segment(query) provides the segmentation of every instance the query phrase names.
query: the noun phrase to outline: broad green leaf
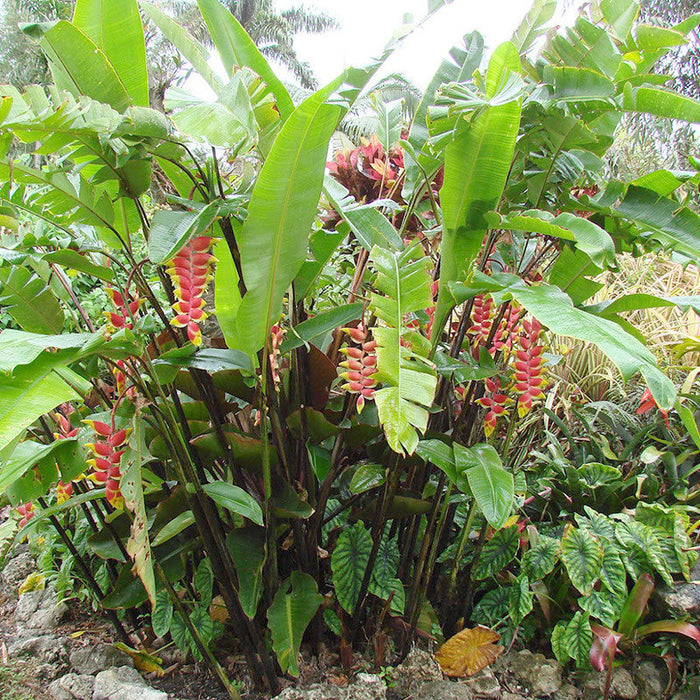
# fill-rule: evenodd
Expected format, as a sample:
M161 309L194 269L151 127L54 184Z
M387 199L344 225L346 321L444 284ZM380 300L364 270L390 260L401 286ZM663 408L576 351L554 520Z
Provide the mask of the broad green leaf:
M361 583L364 577L372 547L372 538L362 523L358 523L344 530L339 537L331 557L331 567L336 596L340 604L345 611L352 614L359 595Z
M251 619L255 616L263 591L263 568L265 560L265 536L263 531L251 526L234 530L227 537L226 542L234 563L238 579L238 595L241 607L246 616Z
M700 259L700 216L690 209L671 198L659 196L656 192L640 187L630 185L610 210L613 214L637 221L643 227L647 227L650 232L663 243L695 259Z
M203 100L176 87L171 88L166 92L165 105L180 133L194 141L201 142L207 146L220 147L231 151L231 157L250 151L257 142L257 127L249 94L242 74L239 70L219 93L219 99L215 101Z
M559 621L552 631L550 638L550 643L554 654L559 663L563 666L569 662L570 658L568 645L566 639L566 621Z
M371 251L374 246L397 250L402 250L404 246L401 238L392 224L376 207L376 202L368 205L359 205L349 193L347 189L328 174L324 180L324 190L331 204L336 211L344 220L359 242L366 250Z
M104 281L111 282L114 278L114 272L110 268L103 265L96 264L86 255L70 249L63 249L50 252L42 255L42 259L51 263L61 265L62 267L78 271L90 276Z
M558 288L544 284L528 287L519 279L512 276L498 274L488 279L508 280L506 288L508 293L554 333L590 342L599 347L617 366L626 380L637 372L641 372L659 406L666 409L671 408L675 400L676 391L674 385L658 368L653 354L632 336L626 333L614 322L596 316L574 307L570 297Z
M475 579L480 580L497 574L514 559L519 547L519 534L516 526L497 530L492 538L485 543L473 573Z
M195 523L194 515L190 509L176 516L162 527L152 541L152 546L154 547L164 543L182 532Z
M213 253L217 261L214 275L215 313L227 346L232 349L243 347L243 342L240 338L236 320L241 301L241 296L239 286L239 276L230 250L226 241L222 239L215 244Z
M654 589L654 582L652 578L649 574L642 574L630 593L625 602L620 617L618 627L618 631L624 635L628 635L632 634L634 630L645 610L650 597Z
M250 200L249 213L239 238L243 275L247 291L238 310L237 324L246 352L256 352L267 343L271 326L280 315L283 296L305 262L309 236L320 195L329 140L342 112L342 107L327 102L336 85L332 84L305 100L285 122L259 175Z
M600 539L603 552L603 558L601 568L599 573L602 584L612 595L624 595L626 591L626 572L623 564L614 542L609 541L604 539Z
M517 99L505 104L487 107L468 123L461 120L445 152L444 183L440 191L444 230L442 240L440 286L437 307L435 314L436 342L453 304L447 295L450 282L464 281L480 249L487 227L485 213L498 208L512 160L521 117L521 100ZM507 42L500 45L492 55L487 76L488 98L495 92L511 73L520 74L520 62L517 49Z
M80 399L80 395L70 384L81 387L83 381L78 375L65 368L60 374L54 371L52 357L42 358L33 363L17 368L11 378L0 377L0 450L7 445L40 417L62 403Z
M603 551L599 544L588 531L568 526L562 538L561 547L561 558L565 565L572 584L584 595L590 593L595 582L600 577L600 570L603 560Z
M541 579L552 571L557 561L559 553L559 543L556 539L544 536L540 536L535 544L522 556L521 563L521 569L532 582Z
M95 43L102 51L113 68L134 104L149 107L148 77L146 63L146 52L143 28L136 0L77 0L72 23Z
M154 634L160 637L164 637L169 632L173 617L173 605L167 592L163 590L156 593L156 601L151 616L151 624Z
M45 445L30 440L26 440L17 445L10 455L4 458L0 466L0 493L4 492L7 487L21 477L38 462L50 456L61 459L61 453L72 449L75 445L75 439L58 441Z
M387 103L383 99L379 98L374 101L374 109L378 117L378 121L377 138L387 152L396 145L399 140L403 123L403 115L402 100L395 100Z
M298 324L291 329L289 335L280 346L280 351L283 355L294 349L310 343L316 344L329 333L361 317L364 306L361 302L341 305L320 313Z
M590 616L599 620L604 625L611 627L615 624L621 605L618 599L615 595L611 595L609 591L597 591L593 590L589 595L580 597L578 601L579 606L583 611L588 612Z
M196 0L228 76L232 76L235 67L248 67L260 76L267 85L268 90L274 95L282 119L286 120L294 111L294 106L287 90L275 74L248 34L235 17L217 0Z
M201 605L207 607L211 604L213 592L214 576L209 558L206 557L200 561L193 579L193 585L196 592L199 596Z
M615 83L601 72L589 68L564 66L546 66L544 72L544 82L552 86L551 98L556 101L569 101L580 102L592 100L604 100L612 97L615 93Z
M509 588L509 614L514 625L519 625L526 616L532 611L534 596L527 576L521 574Z
M454 450L456 467L458 472L465 471L471 492L480 510L490 525L497 530L503 527L510 515L513 507L514 491L513 475L505 470L498 454L491 445L475 445L468 449L455 443Z
M164 353L153 363L157 366L165 364L180 368L188 368L197 369L212 373L234 370L240 370L251 373L253 369L250 357L240 351L234 349L204 348L197 349L191 345L181 347L170 350ZM199 419L206 420L206 416Z
M87 35L74 25L66 21L35 25L25 28L26 32L38 39L41 46L47 57L57 87L68 91L76 97L85 95L99 102L108 104L121 114L133 103L129 93L105 54Z
M295 677L299 675L297 659L303 635L306 629L323 601L323 597L318 592L316 583L310 575L294 570L289 578L280 587L267 613L268 622L272 635L272 645L283 673L288 673Z
M700 101L679 94L668 89L657 87L643 87L635 88L629 84L626 84L623 95L623 108L627 111L651 114L655 116L681 120L692 123L700 123Z
M223 481L207 483L202 486L207 495L219 505L229 511L237 514L249 519L254 523L261 526L263 525L263 516L261 507L253 497L241 488Z
M640 7L638 0L600 0L600 7L606 20L614 31L617 38L624 42L629 36L632 27L639 13Z
M155 264L162 264L172 259L187 242L192 238L203 234L211 227L217 215L219 207L219 202L212 202L203 209L195 211L173 211L158 209L153 218L149 235L149 259Z
M589 654L593 639L593 634L591 630L588 613L577 612L566 626L562 640L570 656L579 668L590 668Z
M386 480L386 468L378 464L373 464L360 464L354 473L349 486L350 492L354 494L360 494L383 484Z
M0 266L0 305L8 313L23 330L32 333L60 333L64 324L64 314L60 304L46 283L41 278L26 267L10 267Z
M403 615L405 603L405 593L404 586L401 580L397 578L391 578L381 582L373 577L370 581L368 588L368 592L383 601L387 601L391 596L390 612L399 616Z
M221 82L208 63L209 53L207 49L190 35L179 23L152 4L143 0L139 0L139 4L146 15L160 30L205 81L218 94L221 88Z
M526 53L539 37L543 34L545 26L553 16L557 6L556 0L534 0L533 5L513 34L511 41L520 54Z
M372 312L386 325L374 327L373 336L377 343L377 372L373 377L383 385L375 395L379 418L390 446L395 452L412 454L418 443L418 432L425 432L428 419L428 408L432 405L437 383L435 370L427 358L430 343L417 331L409 330L406 325L407 314L422 310L433 304L428 269L430 262L419 247L413 246L401 252L391 252L375 246L371 253L371 258L378 273L374 283L378 292L371 295L370 306Z

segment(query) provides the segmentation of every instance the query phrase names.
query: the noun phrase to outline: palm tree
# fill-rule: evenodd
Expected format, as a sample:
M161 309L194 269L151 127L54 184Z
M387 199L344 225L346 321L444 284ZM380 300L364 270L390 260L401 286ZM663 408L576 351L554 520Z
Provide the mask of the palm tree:
M303 87L314 90L317 86L317 82L308 64L300 60L294 48L294 37L300 33L317 34L338 28L337 20L325 13L314 13L301 5L277 12L274 0L221 0L222 4L228 8L245 28L265 56L287 67Z

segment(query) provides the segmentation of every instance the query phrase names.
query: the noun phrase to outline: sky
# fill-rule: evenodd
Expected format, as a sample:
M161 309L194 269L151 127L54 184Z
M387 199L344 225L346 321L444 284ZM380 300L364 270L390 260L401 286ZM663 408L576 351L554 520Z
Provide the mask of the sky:
M296 49L302 60L308 61L321 84L329 82L349 65L361 66L380 53L393 34L403 23L405 15L412 15L415 22L420 21L427 13L428 0L311 0L303 2L291 0L277 0L276 6L280 9L302 4L307 8L324 11L337 19L341 29L318 36L300 35L296 38ZM532 0L453 0L442 8L408 38L389 60L383 74L398 72L403 74L419 88L424 89L443 58L451 47L460 43L464 34L477 30L484 35L487 47L493 47L508 39L532 5Z

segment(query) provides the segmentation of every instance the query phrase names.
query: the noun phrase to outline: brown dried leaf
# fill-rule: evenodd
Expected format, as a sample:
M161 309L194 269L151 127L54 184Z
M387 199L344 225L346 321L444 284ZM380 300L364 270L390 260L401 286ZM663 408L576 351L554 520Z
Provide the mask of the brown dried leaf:
M471 676L493 663L498 656L503 653L504 647L494 644L500 639L500 635L489 628L480 625L471 629L464 629L452 637L441 646L435 657L445 675L452 677Z

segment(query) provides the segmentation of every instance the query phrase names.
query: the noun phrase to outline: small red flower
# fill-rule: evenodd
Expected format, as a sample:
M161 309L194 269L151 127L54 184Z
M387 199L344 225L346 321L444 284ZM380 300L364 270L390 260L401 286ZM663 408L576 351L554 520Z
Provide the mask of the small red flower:
M656 408L658 409L667 427L670 428L668 417L668 411L659 408L650 390L646 389L642 395L639 406L636 411L636 415L642 415Z
M18 514L22 516L22 519L18 522L18 527L21 528L28 523L31 518L35 515L35 509L34 504L30 502L25 503L20 505L16 508Z

